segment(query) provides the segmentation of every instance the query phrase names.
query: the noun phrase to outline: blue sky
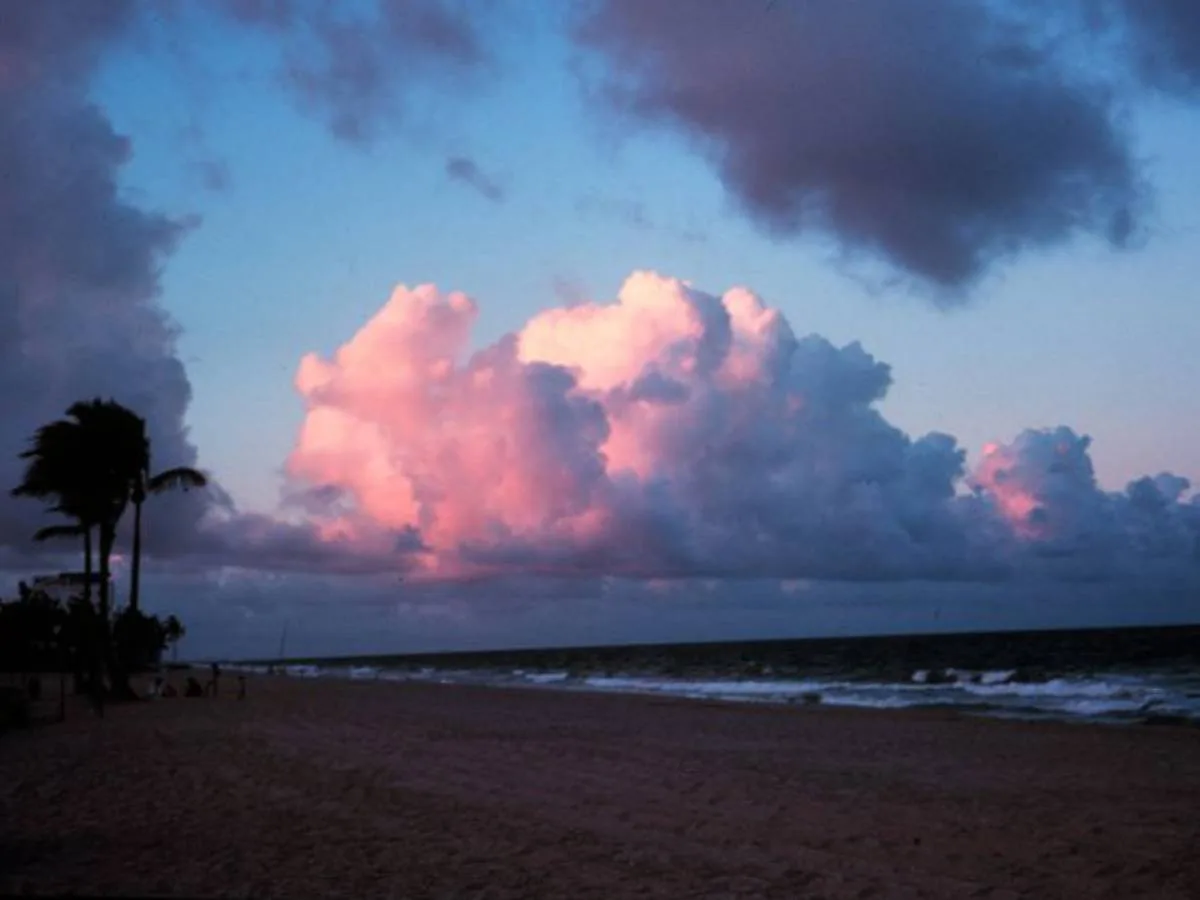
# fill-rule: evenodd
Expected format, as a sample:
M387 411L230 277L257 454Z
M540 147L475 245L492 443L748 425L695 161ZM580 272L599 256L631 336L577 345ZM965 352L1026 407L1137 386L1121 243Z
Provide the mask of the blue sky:
M895 384L883 408L891 420L914 435L936 429L956 434L972 454L988 439L1009 439L1022 428L1065 423L1091 435L1099 480L1114 489L1139 474L1167 469L1200 476L1200 418L1193 392L1200 379L1200 317L1194 313L1194 286L1200 279L1200 175L1187 161L1200 136L1200 117L1184 107L1146 103L1137 114L1137 147L1156 185L1157 207L1145 245L1120 253L1088 238L1023 258L987 279L964 309L943 310L908 290L872 291L832 260L833 250L819 237L777 242L741 217L708 167L681 137L617 127L591 110L568 69L572 51L560 33L543 22L505 48L505 74L480 95L459 100L426 95L404 122L365 147L341 142L280 92L266 41L211 21L187 59L134 47L112 58L94 92L117 126L135 139L125 187L140 203L201 218L165 269L163 303L181 326L180 348L195 392L189 419L202 459L247 509L271 509L279 488L278 473L303 414L291 378L305 351L332 352L383 303L395 283L432 283L472 294L482 305L476 341L487 343L573 292L592 299L610 299L629 271L646 268L681 277L711 292L745 284L782 309L798 333L818 332L838 344L855 340L893 367ZM445 157L467 155L505 189L498 204L443 175ZM203 187L197 166L214 161L224 167L230 183L216 192ZM652 226L629 221L634 206ZM194 66L207 72L198 88Z

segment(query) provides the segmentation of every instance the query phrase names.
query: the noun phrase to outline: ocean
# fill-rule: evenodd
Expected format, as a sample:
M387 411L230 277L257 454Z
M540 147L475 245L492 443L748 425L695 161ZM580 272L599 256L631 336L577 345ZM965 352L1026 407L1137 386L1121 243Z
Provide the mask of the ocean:
M227 668L266 673L269 667L295 677L324 677L647 694L749 703L804 704L885 709L949 709L982 716L1132 724L1200 724L1200 626L888 636L536 649L341 658L245 661Z

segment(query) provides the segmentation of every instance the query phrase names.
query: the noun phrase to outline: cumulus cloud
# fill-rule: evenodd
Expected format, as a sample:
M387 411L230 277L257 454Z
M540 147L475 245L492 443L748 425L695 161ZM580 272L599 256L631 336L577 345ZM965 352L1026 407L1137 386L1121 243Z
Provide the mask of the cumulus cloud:
M452 156L447 159L445 165L445 171L448 178L466 185L474 190L486 199L497 203L504 200L504 191L498 182L481 170L477 163L473 159L463 156Z
M402 116L416 89L432 82L449 85L463 82L492 63L481 29L492 13L489 5L455 3L450 0L369 0L360 4L333 4L316 0L220 0L219 9L236 23L259 30L279 42L283 53L282 82L304 108L322 117L336 136L351 142L367 142L376 136L382 124Z
M1200 497L1182 503L1191 483L1186 479L1169 473L1137 479L1121 494L1099 490L1088 451L1090 439L1062 426L1054 429L1026 430L1009 444L989 444L970 482L1010 526L1013 538L1038 558L1034 565L1049 563L1058 569L1090 577L1108 577L1181 567L1200 572Z
M833 237L843 250L876 259L934 289L941 299L957 298L997 261L1034 248L1053 246L1079 233L1092 233L1120 245L1137 225L1144 198L1126 137L1115 121L1111 86L1060 52L1035 23L998 4L912 0L900 11L891 0L778 3L771 7L714 0L690 2L685 16L672 4L622 0L600 0L581 13L575 36L601 63L589 70L609 105L636 120L677 130L710 160L734 201L769 234L786 237L814 232Z
M397 288L387 304L329 359L307 355L295 379L308 410L287 472L332 505L327 514L310 507L322 529L349 544L379 540L380 533L414 535L409 571L416 576L459 579L508 573L645 577L906 578L997 579L1027 574L1074 578L1137 573L1143 564L1185 574L1199 571L1200 505L1184 501L1187 481L1168 475L1135 483L1124 495L1109 495L1096 486L1085 439L1066 429L1021 434L1012 444L988 447L977 470L967 479L964 452L948 434L911 438L885 420L877 408L891 384L890 369L855 343L840 348L815 335L797 339L782 314L742 287L715 297L678 280L643 272L631 275L612 304L585 303L545 311L496 344L468 353L475 301L430 287Z

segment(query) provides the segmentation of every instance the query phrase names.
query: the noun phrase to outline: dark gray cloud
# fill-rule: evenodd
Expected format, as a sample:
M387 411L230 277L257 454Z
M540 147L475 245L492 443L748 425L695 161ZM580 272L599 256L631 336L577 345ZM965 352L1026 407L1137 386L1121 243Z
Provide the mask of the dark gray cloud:
M503 188L495 179L483 172L475 161L469 157L457 155L448 158L445 163L445 172L448 178L468 186L486 199L496 203L502 202L506 196Z
M891 0L777 3L769 10L759 4L701 0L680 6L636 0L603 0L585 7L575 35L602 63L596 79L609 105L638 120L677 129L711 161L732 197L765 231L783 237L813 232L832 236L846 250L882 260L948 297L969 287L997 261L1090 231L1119 246L1138 225L1143 199L1126 138L1114 120L1111 93L1057 55L1032 25L994 14L995 4L909 0L901 9Z
M4 172L4 202L0 214L0 480L6 491L17 483L22 464L16 458L29 434L41 423L62 415L72 402L95 396L113 397L146 415L160 465L192 464L197 460L183 421L192 391L175 346L176 328L157 303L159 269L188 227L186 220L135 207L122 197L118 182L131 145L88 98L89 80L102 54L132 26L137 8L133 2L94 3L80 2L6 4L0 32L0 172ZM0 504L0 542L20 541L45 520L34 503L10 501ZM201 511L196 505L178 506L171 526L186 531Z
M6 565L74 563L73 545L32 547L29 535L52 520L35 501L7 499L7 492L17 484L24 464L17 457L38 425L63 415L72 402L97 396L116 399L146 417L158 468L203 463L189 437L185 418L192 390L176 347L177 327L159 304L161 267L196 220L137 207L122 195L119 183L132 146L90 99L91 80L105 54L129 37L148 7L132 0L57 0L43 3L6 3L0 22L0 160L4 194L0 212L0 485L6 498L0 505L0 545ZM147 507L146 549L157 556L250 562L260 558L269 566L359 571L383 565L319 539L312 527L239 514L217 485L206 491L155 497ZM402 556L406 546L398 538L389 556Z
M336 4L314 0L220 0L219 9L237 23L266 32L279 42L283 59L281 81L305 108L322 117L337 137L353 142L366 142L375 137L383 124L401 118L415 90L435 82L446 87L469 79L491 65L492 58L481 30L490 17L493 4L467 4L450 0L369 0L360 4Z
M1089 4L1093 24L1125 29L1131 61L1137 73L1151 85L1167 90L1193 94L1200 89L1200 5L1192 0L1083 0Z

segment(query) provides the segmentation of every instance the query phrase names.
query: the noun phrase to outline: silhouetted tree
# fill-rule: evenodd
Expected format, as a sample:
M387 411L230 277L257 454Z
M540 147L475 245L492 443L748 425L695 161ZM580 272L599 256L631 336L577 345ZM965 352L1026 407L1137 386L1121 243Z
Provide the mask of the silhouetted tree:
M84 675L96 664L101 624L95 605L80 596L71 597L65 605L45 592L21 583L17 600L0 601L0 667L9 671L28 673L59 671L64 665L74 676L77 694L86 688ZM164 650L184 635L186 629L174 615L160 619L126 607L112 624L113 657L119 674L135 672L158 663Z
M131 581L130 609L138 613L141 540L141 507L147 495L176 487L204 486L205 475L191 468L177 468L150 476L150 447L145 420L118 402L98 399L72 404L64 418L43 426L34 433L30 448L20 455L28 463L22 481L11 493L55 502L51 508L72 520L71 524L45 527L34 536L42 540L76 534L83 536L85 553L85 600L90 600L92 532L96 533L99 603L97 614L99 648L117 694L131 694L112 637L111 560L118 522L131 501L135 507L133 577Z
M53 671L56 667L58 650L58 634L65 614L56 600L44 592L32 589L22 581L19 586L19 597L16 601L0 602L0 657L9 670L25 673Z
M178 619L171 615L166 621L146 614L127 606L114 621L113 633L117 657L123 672L143 671L158 664L161 660L163 651L172 643L182 637L184 630Z
M86 545L90 547L90 533L93 528L97 531L100 605L101 619L107 621L111 607L110 563L117 525L129 500L131 486L138 474L145 441L145 423L137 415L114 401L97 400L75 403L68 409L66 418L44 425L34 433L31 447L20 456L28 462L23 480L13 491L14 495L56 500L53 509L71 518L87 537ZM62 535L61 529L45 536Z
M86 692L87 680L102 632L97 610L91 601L82 596L73 596L67 602L60 637L60 652L73 677L73 689L76 694Z
M114 487L96 477L95 462L90 456L91 437L85 432L78 421L59 420L41 427L34 433L30 448L20 455L27 465L22 481L12 491L13 496L57 501L51 509L68 517L72 522L66 525L54 525L39 530L33 537L39 541L68 536L82 536L84 548L85 596L90 600L92 564L92 533L111 512L115 499L112 495Z

